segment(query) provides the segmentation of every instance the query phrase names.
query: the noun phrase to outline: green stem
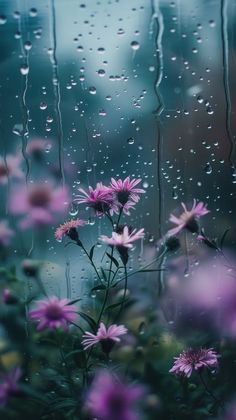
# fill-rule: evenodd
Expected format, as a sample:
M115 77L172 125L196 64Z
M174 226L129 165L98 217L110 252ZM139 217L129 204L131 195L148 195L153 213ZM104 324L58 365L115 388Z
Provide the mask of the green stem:
M208 395L212 396L211 397L217 405L217 406L221 406L219 407L224 408L224 406L222 402L218 399L208 387L208 386L205 381L203 377L201 372L199 370L199 377L202 384Z
M125 275L125 279L124 290L123 299L119 310L117 315L116 316L115 320L119 318L122 312L126 297L127 291L128 281L127 266L125 263L124 267Z
M100 281L101 281L101 278L95 265L92 259L91 259L89 254L86 249L81 242L79 245L83 250L90 261L91 264L94 269L94 270Z

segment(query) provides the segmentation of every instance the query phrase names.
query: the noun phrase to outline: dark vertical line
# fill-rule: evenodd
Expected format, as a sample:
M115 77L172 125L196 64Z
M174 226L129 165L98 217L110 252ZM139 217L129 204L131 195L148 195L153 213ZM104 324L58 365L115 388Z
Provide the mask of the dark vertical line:
M228 22L227 17L227 8L228 4L227 0L221 0L220 14L221 16L221 34L222 44L223 66L223 76L224 88L226 104L226 131L230 145L229 158L228 158L232 169L234 169L233 156L234 158L234 137L231 128L231 110L232 110L230 93L229 82L229 60L228 53L229 55L228 37L227 26Z
M56 116L57 124L57 131L59 148L58 151L59 169L63 185L64 185L65 181L64 171L63 164L63 132L62 119L60 105L61 100L60 87L58 67L58 62L56 53L57 51L57 46L56 23L56 18L55 1L51 0L51 4L52 26L52 47L53 51L52 52L51 59L53 71L53 85L55 100L55 104L54 111Z
M154 112L156 118L157 132L157 175L158 197L158 228L159 236L162 237L162 208L163 204L162 183L161 165L162 151L162 141L163 139L161 131L161 125L160 116L164 108L161 94L159 91L159 86L162 80L163 72L163 66L162 43L162 36L164 28L163 21L162 13L160 11L159 6L156 6L155 0L151 0L151 24L155 23L155 36L154 36L157 55L157 60L158 68L155 79L154 84L154 89L157 99L158 106ZM153 35L153 30L151 29L149 34Z

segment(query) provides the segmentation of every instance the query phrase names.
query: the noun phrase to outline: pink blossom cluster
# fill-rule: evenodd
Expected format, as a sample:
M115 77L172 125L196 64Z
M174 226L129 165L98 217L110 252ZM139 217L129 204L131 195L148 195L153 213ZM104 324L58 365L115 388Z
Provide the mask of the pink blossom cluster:
M121 209L125 214L129 215L131 209L134 209L136 204L140 199L139 195L146 192L140 188L136 188L141 181L141 179L131 179L128 177L123 180L120 179L116 180L112 177L109 186L104 186L101 182L97 184L95 189L90 186L89 187L87 192L82 188L79 189L80 193L75 200L79 204L85 204L88 208L92 208L97 216L100 217L106 214L112 215L114 213L119 213Z

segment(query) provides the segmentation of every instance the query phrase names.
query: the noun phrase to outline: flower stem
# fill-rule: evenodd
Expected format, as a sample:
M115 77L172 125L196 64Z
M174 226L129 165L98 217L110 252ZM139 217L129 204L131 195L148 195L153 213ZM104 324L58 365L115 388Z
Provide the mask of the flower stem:
M209 388L204 379L201 372L199 370L198 374L199 372L199 377L202 384L208 395L210 395L213 400L216 404L222 408L224 408L224 404L219 400Z
M120 316L122 312L126 298L128 282L127 267L126 263L124 266L125 276L124 292L123 297L120 308L117 314L115 319L118 319Z
M81 242L80 244L78 244L83 250L90 261L91 264L94 269L94 270L100 281L101 281L101 278L95 265L93 261L86 249Z

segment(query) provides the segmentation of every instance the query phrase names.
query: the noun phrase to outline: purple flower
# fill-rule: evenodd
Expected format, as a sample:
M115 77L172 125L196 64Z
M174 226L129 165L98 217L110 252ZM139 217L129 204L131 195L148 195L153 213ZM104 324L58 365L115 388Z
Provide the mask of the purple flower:
M79 226L84 226L86 223L86 221L78 219L74 220L70 220L61 225L56 229L55 234L55 238L59 241L61 241L64 236L68 236L72 239L78 239L78 234L76 230Z
M8 227L8 222L4 220L3 220L1 221L0 222L0 245L4 246L8 246L10 244L11 240L11 239L14 234L13 230Z
M139 417L135 410L135 403L137 403L144 394L144 390L141 386L135 385L129 386L117 380L106 371L101 371L96 376L92 384L87 397L86 406L92 414L100 420L138 420Z
M4 406L8 401L10 397L15 395L19 392L18 388L17 383L19 379L22 375L22 372L20 368L17 368L6 374L1 373L0 376L0 406Z
M21 161L22 163L22 158L18 155L15 156L11 155L7 155L5 159L1 156L0 157L0 184L6 184L8 180L9 177L18 178L23 178L24 174L20 167Z
M143 228L139 230L135 229L129 233L129 229L127 225L125 225L123 229L122 233L112 232L112 237L110 238L104 235L102 235L99 239L105 243L111 245L115 246L118 248L131 248L133 247L132 243L135 241L140 239L144 237L144 230Z
M109 353L115 343L116 342L120 342L120 340L119 336L123 335L127 333L127 329L122 325L118 325L114 324L110 325L108 328L103 324L105 323L100 323L100 326L98 330L96 335L86 331L84 335L83 334L84 339L82 342L83 345L85 350L99 343L100 342L102 346L102 348L105 353Z
M74 305L70 305L70 301L67 299L63 299L59 300L57 297L53 296L49 298L37 302L37 306L35 310L29 311L30 318L39 322L37 330L40 331L47 329L53 329L62 328L66 331L68 327L68 323L72 322L76 319L77 315L77 307Z
M213 368L218 367L218 358L219 356L212 348L208 349L204 349L202 348L194 349L191 348L181 353L179 357L176 357L173 367L169 371L169 372L182 376L190 377L194 370L196 371L204 367Z
M38 227L50 224L54 221L55 214L64 214L68 206L68 201L69 199L67 187L56 187L52 184L48 183L35 183L28 186L28 187L24 185L14 190L10 197L10 211L14 214L26 214L25 218L20 222L20 226L23 230L32 226Z
M141 181L141 179L136 179L130 180L130 177L126 177L123 182L121 179L117 180L113 178L111 178L110 188L115 194L117 202L118 200L119 205L124 211L127 214L129 214L129 210L130 208L134 208L134 206L139 200L140 199L139 194L144 193L145 193L145 190L139 188L135 188Z
M84 203L89 207L94 209L96 216L100 217L107 213L113 214L113 212L118 212L118 207L115 203L113 194L110 188L106 187L102 183L98 183L94 190L90 185L87 193L82 187L78 190L83 194L79 194L75 200L79 204Z
M209 211L206 207L203 202L201 202L197 203L195 199L193 201L193 205L191 210L187 210L185 203L181 203L182 207L183 207L184 211L179 217L174 216L176 215L171 214L169 220L173 223L177 225L177 227L173 228L168 231L167 236L172 236L177 234L185 228L189 230L194 233L194 232L198 233L199 228L196 219L201 217L209 213Z

